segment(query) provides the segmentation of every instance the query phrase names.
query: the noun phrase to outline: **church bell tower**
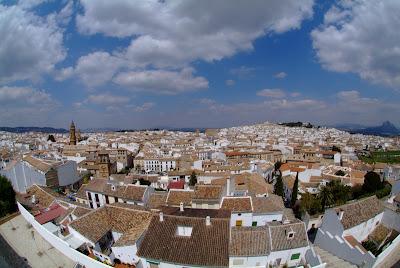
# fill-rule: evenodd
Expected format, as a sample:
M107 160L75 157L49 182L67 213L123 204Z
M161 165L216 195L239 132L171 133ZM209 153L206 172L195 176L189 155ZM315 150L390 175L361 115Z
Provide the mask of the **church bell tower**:
M72 120L70 127L70 140L69 144L72 145L76 145L77 141L76 137L75 128L74 122Z

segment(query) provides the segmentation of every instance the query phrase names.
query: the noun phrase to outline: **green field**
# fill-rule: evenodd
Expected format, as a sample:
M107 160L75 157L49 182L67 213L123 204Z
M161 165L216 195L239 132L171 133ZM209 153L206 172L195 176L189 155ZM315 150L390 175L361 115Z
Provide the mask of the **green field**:
M364 156L360 156L360 159L365 162L368 163L374 163L378 162L387 163L400 163L400 151L378 151L374 152L371 152L371 156L369 157Z

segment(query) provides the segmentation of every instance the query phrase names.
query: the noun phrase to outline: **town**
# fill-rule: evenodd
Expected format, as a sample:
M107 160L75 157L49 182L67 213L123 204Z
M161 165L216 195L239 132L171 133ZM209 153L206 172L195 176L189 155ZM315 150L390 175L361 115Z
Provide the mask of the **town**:
M10 182L15 192L20 215L15 218L30 225L40 237L77 267L341 267L388 267L397 262L400 246L400 163L400 139L349 133L332 128L310 126L306 127L267 123L191 132L159 130L120 132L81 132L75 123L71 122L68 133L51 134L35 132L20 133L0 132L1 156L0 174ZM387 154L386 162L375 161L374 154Z
M400 268L400 0L37 0L0 0L0 268Z

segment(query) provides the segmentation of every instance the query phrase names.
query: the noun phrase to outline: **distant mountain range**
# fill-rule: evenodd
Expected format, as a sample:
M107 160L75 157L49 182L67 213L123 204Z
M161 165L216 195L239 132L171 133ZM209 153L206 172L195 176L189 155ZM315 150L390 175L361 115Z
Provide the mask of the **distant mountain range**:
M36 132L49 133L67 133L68 131L68 130L61 128L43 127L0 127L0 131L3 131L15 133Z
M400 135L400 131L395 125L388 121L384 121L381 126L376 126L368 127L356 124L345 124L333 126L336 128L342 130L347 131L353 134L375 135L380 136L396 136Z
M89 128L81 130L82 133L93 132L130 132L150 130L150 131L155 130L165 130L187 132L194 132L198 129L194 128L182 128L156 127L158 128L138 129L125 129L127 130L116 128ZM63 128L41 127L0 127L0 131L3 131L15 133L37 132L48 133L67 133L70 131ZM199 128L200 132L204 132L206 130L203 128Z

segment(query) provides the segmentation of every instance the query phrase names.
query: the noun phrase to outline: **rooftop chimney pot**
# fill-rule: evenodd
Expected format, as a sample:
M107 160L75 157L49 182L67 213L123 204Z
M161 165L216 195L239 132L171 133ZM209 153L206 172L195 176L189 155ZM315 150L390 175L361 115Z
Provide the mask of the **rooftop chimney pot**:
M206 219L206 226L211 226L211 221L210 216L207 216Z
M180 212L183 212L184 211L183 202L180 202Z

